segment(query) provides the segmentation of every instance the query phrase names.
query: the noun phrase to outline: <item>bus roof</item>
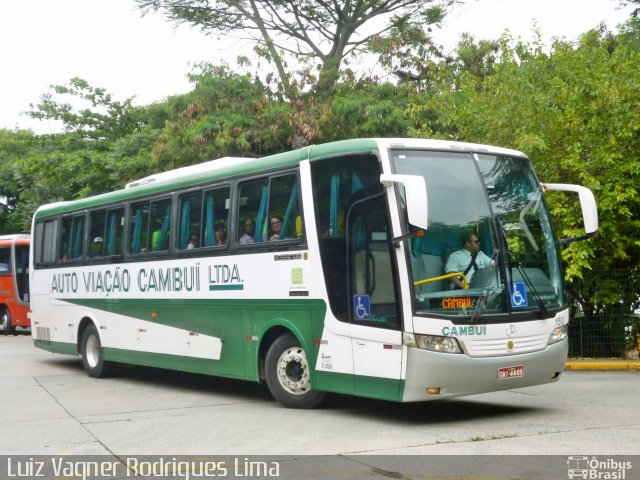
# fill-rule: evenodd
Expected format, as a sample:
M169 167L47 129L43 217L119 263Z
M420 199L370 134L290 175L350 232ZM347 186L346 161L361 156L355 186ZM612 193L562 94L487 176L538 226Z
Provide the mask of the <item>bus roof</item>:
M35 214L37 219L49 216L140 197L151 194L167 192L186 187L228 179L244 174L258 173L280 167L293 166L304 160L315 160L341 154L356 154L381 150L393 147L398 148L421 148L456 151L472 151L480 153L492 153L515 156L524 156L521 152L504 148L475 144L437 140L399 138L371 139L344 140L317 145L313 145L296 150L259 158L227 157L152 175L127 183L124 189L77 200L52 203L38 208Z
M19 233L21 234L14 234L0 235L0 242L15 241L19 240L26 241L30 241L30 237L31 238L29 234Z

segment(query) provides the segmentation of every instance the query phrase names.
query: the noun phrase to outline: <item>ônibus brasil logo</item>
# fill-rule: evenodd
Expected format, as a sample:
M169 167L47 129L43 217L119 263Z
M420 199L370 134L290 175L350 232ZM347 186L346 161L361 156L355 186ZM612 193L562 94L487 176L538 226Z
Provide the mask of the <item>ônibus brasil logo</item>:
M582 456L569 456L567 460L568 472L569 479L580 478L586 480L625 480L631 477L627 477L627 470L631 470L633 464L629 461L624 461L611 458L607 458L603 460L596 457Z

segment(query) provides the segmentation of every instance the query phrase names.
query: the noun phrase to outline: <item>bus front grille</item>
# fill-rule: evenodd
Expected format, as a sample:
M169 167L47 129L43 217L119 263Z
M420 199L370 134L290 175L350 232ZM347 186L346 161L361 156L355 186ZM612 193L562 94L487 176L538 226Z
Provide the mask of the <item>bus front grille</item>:
M547 346L548 340L548 334L541 334L516 338L486 339L464 339L465 348L469 356L474 357L484 357L506 355L514 355L544 350Z

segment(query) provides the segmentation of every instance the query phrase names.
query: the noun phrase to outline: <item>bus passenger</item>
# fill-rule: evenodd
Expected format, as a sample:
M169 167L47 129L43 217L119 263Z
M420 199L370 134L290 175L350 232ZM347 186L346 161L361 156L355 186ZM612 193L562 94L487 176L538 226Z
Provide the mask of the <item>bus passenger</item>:
M94 238L91 248L90 256L93 258L98 257L102 257L103 255L103 238L98 236Z
M251 217L247 217L244 222L244 233L239 239L239 244L249 244L255 242L254 235L255 237L255 221Z
M226 228L224 222L220 221L215 223L214 227L215 241L216 246L226 245Z
M192 249L198 248L199 246L198 235L194 233L192 233L189 238L189 240L188 244L186 248L187 250Z
M468 232L463 237L463 248L451 254L448 259L445 268L445 273L462 272L465 276L469 284L472 277L479 268L487 268L493 266L494 262L480 249L480 242L477 235L472 232ZM457 276L450 279L453 289L463 289L464 285L461 277Z
M270 224L271 230L270 240L276 240L280 239L280 237L282 226L282 221L281 217L276 216L272 216L270 220Z

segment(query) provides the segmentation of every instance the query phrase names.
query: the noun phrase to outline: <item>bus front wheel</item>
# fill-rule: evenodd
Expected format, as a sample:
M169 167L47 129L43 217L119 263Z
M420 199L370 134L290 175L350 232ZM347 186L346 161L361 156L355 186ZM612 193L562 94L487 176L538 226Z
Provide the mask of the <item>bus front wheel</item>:
M106 377L112 374L114 370L114 364L104 360L103 355L100 338L95 325L91 324L84 330L82 337L81 351L84 369L90 377L97 378L101 378Z
M6 336L13 334L14 329L12 325L11 316L9 309L5 307L3 310L2 317L2 324L5 337Z
M268 387L273 397L280 403L286 407L293 408L313 408L319 405L325 396L325 392L316 391L312 389L310 377L310 366L305 352L295 337L291 334L285 334L277 338L270 347L265 358L265 376Z

